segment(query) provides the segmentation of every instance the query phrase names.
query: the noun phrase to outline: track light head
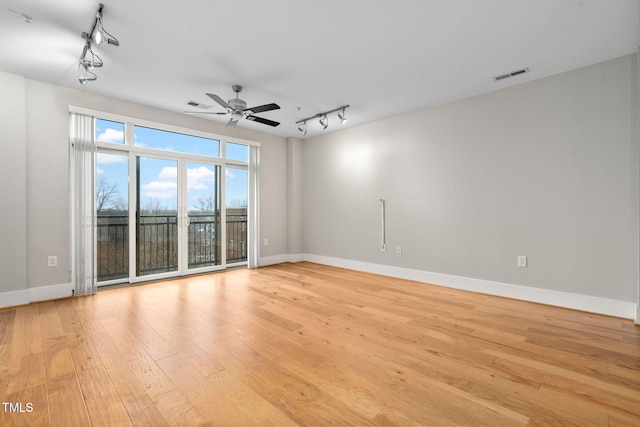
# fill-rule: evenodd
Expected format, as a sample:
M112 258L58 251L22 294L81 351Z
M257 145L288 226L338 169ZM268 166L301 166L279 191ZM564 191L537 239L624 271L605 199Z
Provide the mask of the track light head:
M85 69L90 70L103 66L103 62L99 56L95 54L92 50L89 42L87 42L84 49L80 59L80 63L82 64Z
M81 84L85 85L89 81L93 81L97 80L97 75L89 70L90 69L87 69L81 61L78 66L78 79Z
M94 42L98 45L102 44L105 40L104 34L103 34L102 30L102 26L100 17L98 17L96 21L96 30L94 31L93 38Z
M346 108L342 108L342 109L338 111L338 119L339 119L341 124L345 124L347 121L346 114L345 109L346 111Z
M327 128L328 126L328 118L326 114L320 118L319 122L323 129L323 130Z
M300 122L298 126L298 130L304 135L306 135L307 131L307 123L305 120L304 122Z
M96 14L96 17L94 23L92 35L91 37L97 45L104 44L104 43L119 46L118 40L104 29L102 19L102 14L103 4L101 4Z

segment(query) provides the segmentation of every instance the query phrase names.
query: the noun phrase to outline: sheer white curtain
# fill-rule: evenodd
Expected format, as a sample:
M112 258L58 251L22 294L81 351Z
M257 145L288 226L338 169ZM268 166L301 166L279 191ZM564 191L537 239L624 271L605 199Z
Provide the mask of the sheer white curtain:
M260 147L252 145L249 148L249 194L248 207L249 211L248 220L248 268L253 268L258 267L259 255L259 191L260 152Z
M71 112L70 117L70 171L71 213L72 281L76 295L82 295L94 293L97 289L96 256L96 226L95 203L95 172L96 152L94 118L90 116Z

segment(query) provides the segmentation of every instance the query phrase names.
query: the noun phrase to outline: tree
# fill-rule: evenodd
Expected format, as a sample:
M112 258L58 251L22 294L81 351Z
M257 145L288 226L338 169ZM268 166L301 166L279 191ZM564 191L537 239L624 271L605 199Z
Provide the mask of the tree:
M98 214L104 209L108 207L117 203L118 201L116 196L118 195L119 191L117 183L110 183L106 178L102 177L98 180L96 187L96 211Z
M240 208L247 208L247 200L245 199L239 199L235 198L237 199L232 199L228 201L227 206L229 208L239 209Z
M215 209L215 200L213 195L207 195L205 196L200 196L196 198L194 209L203 212L213 212Z
M143 206L141 208L142 213L147 214L155 215L157 214L166 213L168 210L166 205L163 206L162 202L159 198L153 197L151 198L147 198L144 202Z

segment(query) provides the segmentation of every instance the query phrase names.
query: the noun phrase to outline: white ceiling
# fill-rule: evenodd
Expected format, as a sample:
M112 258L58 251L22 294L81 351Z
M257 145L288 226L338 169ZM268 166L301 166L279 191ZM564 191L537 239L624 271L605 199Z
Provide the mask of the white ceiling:
M350 103L347 127L416 109L455 100L636 52L640 44L640 0L255 0L233 1L193 0L180 1L142 0L104 0L103 26L120 41L120 47L100 45L94 49L106 64L97 70L98 80L83 86L77 81L77 65L84 43L79 34L89 31L99 2L83 0L0 0L0 70L36 79L177 112L196 110L185 105L189 99L218 107L204 93L211 92L225 99L233 98L232 83L246 86L241 96L251 106L274 102L282 106L281 110L262 113L263 117L283 123L275 128L242 120L239 126L287 137L300 136L295 121ZM310 123L307 137L341 128L333 114L328 129L323 132L317 122ZM496 76L528 66L530 73L499 82L492 80ZM224 116L201 116L226 123ZM33 17L28 24L22 14Z

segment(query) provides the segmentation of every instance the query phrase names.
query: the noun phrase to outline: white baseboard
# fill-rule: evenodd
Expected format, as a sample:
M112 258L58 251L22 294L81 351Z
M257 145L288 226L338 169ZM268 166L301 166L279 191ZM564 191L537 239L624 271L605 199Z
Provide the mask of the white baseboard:
M57 299L72 296L73 287L71 283L63 284L34 287L23 290L0 293L0 308L24 305L35 302Z
M289 262L295 263L296 262L300 262L305 260L305 254L282 254L278 255L266 257L260 257L259 259L258 266L264 266L277 264Z
M503 283L471 278L404 268L343 259L311 254L304 254L304 260L316 263L411 280L458 289L505 297L590 312L629 319L636 319L636 323L640 323L640 307L634 303L593 296Z
M634 303L586 295L515 285L432 272L377 264L311 254L284 254L259 258L259 266L264 266L290 262L296 262L307 261L316 263L405 279L442 286L522 300L630 319L635 319L635 324L640 325L640 305ZM24 305L34 302L57 299L71 296L73 291L72 283L36 287L23 290L0 293L0 308Z

